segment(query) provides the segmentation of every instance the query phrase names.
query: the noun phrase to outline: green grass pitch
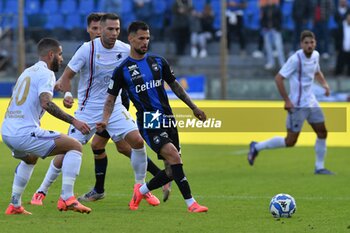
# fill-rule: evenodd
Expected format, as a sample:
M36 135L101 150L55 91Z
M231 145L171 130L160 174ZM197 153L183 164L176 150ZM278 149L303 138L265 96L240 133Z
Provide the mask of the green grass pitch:
M293 232L297 233L306 232L330 232L335 233L350 232L350 189L349 148L328 148L327 167L338 174L334 176L317 176L313 174L314 164L314 151L312 147L301 147L264 151L259 155L253 168L249 166L246 159L247 146L182 145L182 149L185 173L191 185L192 193L198 202L209 207L209 212L197 214L188 213L184 202L175 184L169 201L153 208L143 201L137 211L129 211L127 205L132 195L133 175L129 160L118 154L112 144L108 144L109 161L106 182L106 198L101 201L86 204L94 210L89 215L70 212L59 212L56 207L61 185L61 178L54 183L42 207L30 206L28 202L42 180L51 159L39 160L22 200L26 209L32 212L33 216L6 216L4 212L9 202L14 169L19 161L12 158L8 149L1 142L0 147L0 220L1 232L36 232L85 232L168 232L200 233L213 232L249 232L256 233ZM289 193L296 199L297 210L292 218L275 220L268 211L269 200L277 193ZM92 154L87 144L84 148L82 168L75 187L76 194L80 195L90 189L94 183L94 175ZM161 199L162 195L161 189L152 192ZM155 153L149 152L151 159L156 160ZM156 161L158 165L162 166L161 161Z

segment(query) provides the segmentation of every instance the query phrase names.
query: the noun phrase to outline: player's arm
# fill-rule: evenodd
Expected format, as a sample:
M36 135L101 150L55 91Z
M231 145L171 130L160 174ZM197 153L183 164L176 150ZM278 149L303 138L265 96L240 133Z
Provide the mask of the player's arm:
M105 102L103 112L103 117L101 122L97 122L96 125L96 127L97 131L101 132L101 131L105 130L108 123L110 117L114 109L115 103L117 97L113 95L109 94L108 95Z
M97 122L96 125L96 130L100 132L106 129L109 119L114 109L116 99L118 95L122 85L121 83L122 77L119 70L116 68L114 71L107 91L108 95L105 101L103 113L103 117L101 122ZM117 77L120 76L120 78Z
M55 87L57 91L58 90L64 92L70 92L71 90L71 81L74 77L76 73L68 66L67 65L63 73L59 79L56 83Z
M279 72L275 77L275 82L278 90L285 103L284 109L288 111L289 111L294 107L288 96L284 83L284 79L285 79Z
M191 99L187 92L184 89L177 80L172 81L174 82L168 83L168 84L177 97L183 101L188 107L192 109L194 115L199 119L203 121L207 120L206 119L206 115L202 110L197 107Z
M330 88L325 78L323 73L321 72L323 71L317 71L315 74L315 78L325 90L325 95L328 96L330 95Z
M68 114L63 111L53 102L52 101L52 96L50 93L46 92L42 92L39 97L40 101L41 107L53 116L57 118L70 124L74 125L74 127L80 131L84 134L85 134L89 133L90 129L88 125L87 124L76 119L72 116Z
M176 81L176 78L173 71L167 61L163 58L162 57L162 61L163 69L162 69L164 81L168 84L177 97L183 101L190 109L192 109L194 115L199 119L203 121L205 121L207 118L205 113L195 105L187 93L184 89L180 84L180 83Z

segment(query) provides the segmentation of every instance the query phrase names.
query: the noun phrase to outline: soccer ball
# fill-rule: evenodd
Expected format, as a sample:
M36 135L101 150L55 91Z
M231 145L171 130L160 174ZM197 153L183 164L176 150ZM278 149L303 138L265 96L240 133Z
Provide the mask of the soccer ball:
M296 209L296 204L295 200L291 195L281 193L283 194L278 194L273 197L270 202L269 209L271 214L276 218L286 217L290 217L295 213Z

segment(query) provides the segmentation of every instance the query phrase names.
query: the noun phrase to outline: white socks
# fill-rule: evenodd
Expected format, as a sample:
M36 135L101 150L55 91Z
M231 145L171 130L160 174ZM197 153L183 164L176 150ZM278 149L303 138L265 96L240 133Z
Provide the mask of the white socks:
M61 172L61 169L55 167L53 161L54 163L54 159L52 159L48 170L42 183L37 191L38 192L45 192L43 193L47 194L48 190L51 185L57 178Z
M132 149L131 156L131 164L133 168L135 177L135 183L139 183L141 184L145 183L145 180L147 168L147 160L146 147L144 146L143 148L139 149Z
M21 196L32 174L34 169L34 165L27 164L23 161L21 161L18 165L15 171L14 179L12 189L12 196L11 203L16 207L22 206L21 205Z
M321 139L317 138L316 141L315 145L316 159L315 166L316 170L325 168L324 167L324 161L327 149L326 148L326 139Z
M144 195L149 192L150 192L150 191L147 186L146 183L142 185L139 190L142 195Z
M259 151L265 149L270 149L277 148L286 147L285 140L285 138L283 137L274 137L270 139L265 141L260 142L255 145L256 150Z
M187 207L189 207L195 202L196 202L194 198L193 197L189 199L185 199L185 200Z
M72 196L74 196L74 185L76 177L79 174L81 165L82 157L81 159L82 154L81 152L74 150L70 150L65 154L62 165L62 189L61 196L63 200L66 200Z

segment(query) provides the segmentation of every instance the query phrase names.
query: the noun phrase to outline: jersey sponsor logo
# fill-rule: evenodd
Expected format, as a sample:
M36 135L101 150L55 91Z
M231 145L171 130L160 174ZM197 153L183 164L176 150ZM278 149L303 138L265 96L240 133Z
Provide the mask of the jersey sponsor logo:
M163 114L161 114L158 109L156 112L151 112L145 111L144 114L144 120L143 127L146 129L159 129L161 125L160 116Z
M152 80L148 82L143 83L145 84L140 84L135 86L136 92L136 93L140 93L140 92L148 90L154 88L158 87L162 85L162 81L160 80Z

